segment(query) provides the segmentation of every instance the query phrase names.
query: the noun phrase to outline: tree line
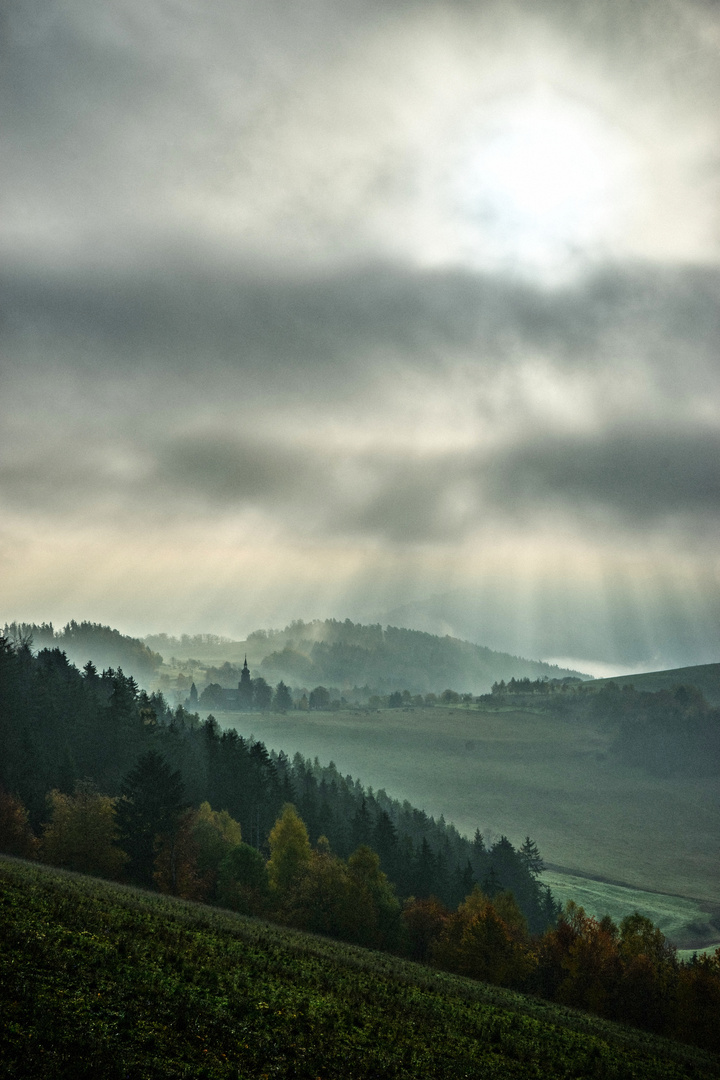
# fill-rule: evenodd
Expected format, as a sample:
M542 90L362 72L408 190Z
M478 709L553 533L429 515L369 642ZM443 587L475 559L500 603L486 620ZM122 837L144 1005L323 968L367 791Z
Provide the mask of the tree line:
M480 700L496 702L506 696L513 696L516 707L526 701L534 708L557 713L571 721L579 719L588 720L612 733L611 753L626 763L661 777L681 773L705 776L714 775L720 766L720 708L711 706L698 688L686 685L652 691L637 690L632 683L620 685L611 681L599 686L565 679L559 683L522 679L493 685L492 694Z
M140 640L123 634L109 626L85 621L70 620L62 629L56 629L51 621L39 624L13 622L4 626L3 636L17 643L34 643L36 648L61 648L73 660L81 662L92 655L95 663L103 667L120 666L143 680L155 678L164 658Z

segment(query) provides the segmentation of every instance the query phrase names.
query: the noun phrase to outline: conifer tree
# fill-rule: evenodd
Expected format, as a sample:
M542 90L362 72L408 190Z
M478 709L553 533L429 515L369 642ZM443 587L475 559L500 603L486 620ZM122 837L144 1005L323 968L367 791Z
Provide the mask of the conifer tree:
M156 844L157 836L174 836L186 807L184 796L184 785L179 771L173 771L163 757L152 749L140 757L134 768L128 773L121 785L122 796L117 809L123 845L130 857L128 873L138 884L152 885Z

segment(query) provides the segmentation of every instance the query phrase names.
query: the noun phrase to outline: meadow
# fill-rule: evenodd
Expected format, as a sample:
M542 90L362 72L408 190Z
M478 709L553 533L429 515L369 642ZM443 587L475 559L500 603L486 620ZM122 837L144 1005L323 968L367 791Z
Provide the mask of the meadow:
M533 998L431 970L412 963L215 909L4 857L0 859L0 903L3 931L0 941L0 1010L3 1014L1 1076L16 1078L189 1078L201 1080L290 1077L300 1080L411 1078L591 1078L613 1080L707 1080L720 1074L717 1056Z
M552 884L562 899L573 896L593 914L621 916L639 907L681 948L694 949L720 942L720 881L717 870L717 838L720 833L720 808L715 777L658 777L617 761L610 750L611 735L589 722L525 709L431 708L273 714L218 713L219 723L264 741L269 748L335 763L341 771L451 822L470 837L478 827L487 838L506 834L514 844L531 835L552 871Z

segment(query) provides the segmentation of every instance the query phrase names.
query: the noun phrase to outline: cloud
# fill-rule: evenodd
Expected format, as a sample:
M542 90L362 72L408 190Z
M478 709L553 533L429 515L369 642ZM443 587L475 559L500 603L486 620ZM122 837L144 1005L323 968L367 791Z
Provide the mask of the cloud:
M58 355L66 368L84 367L90 356L100 372L122 363L128 372L139 369L179 375L189 368L205 372L216 367L240 370L276 390L279 377L290 379L294 393L304 380L327 379L336 370L344 380L361 381L390 361L403 360L417 368L455 363L464 357L483 368L541 354L563 367L592 369L605 362L647 362L660 379L672 380L673 370L683 367L683 378L705 378L716 369L717 339L720 328L720 269L713 267L610 266L581 281L550 290L504 277L466 270L423 270L407 265L379 262L299 275L253 267L192 246L182 251L146 250L123 266L67 265L58 270L26 263L12 266L2 276L4 344L24 362L51 366Z
M591 507L606 511L630 524L644 525L680 518L700 519L716 523L720 512L720 477L717 466L720 455L720 430L684 430L645 429L638 425L630 428L611 430L593 438L559 437L530 439L491 462L488 469L493 501L507 509L514 507L530 510L545 505L552 507L561 504L568 511Z
M14 506L61 513L147 512L236 514L252 508L305 533L375 537L394 543L455 542L491 521L543 512L551 504L584 519L589 509L607 510L615 526L646 528L667 519L704 519L717 513L717 342L720 330L720 271L713 268L610 267L584 281L551 290L481 272L425 270L383 263L303 276L253 273L248 267L205 254L189 261L157 251L123 269L76 266L60 274L28 264L5 275L3 336L6 355L14 360L4 410L10 441L0 472L0 485ZM29 446L21 438L34 417L36 432Z

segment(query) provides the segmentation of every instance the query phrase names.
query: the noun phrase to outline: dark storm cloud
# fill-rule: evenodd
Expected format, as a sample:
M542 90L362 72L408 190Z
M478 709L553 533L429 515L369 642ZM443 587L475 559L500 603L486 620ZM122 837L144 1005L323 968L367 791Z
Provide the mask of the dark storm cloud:
M720 512L720 430L681 431L645 430L639 424L629 429L615 429L594 437L540 437L532 439L490 462L486 473L492 500L508 509L514 507L526 509L562 504L566 508L599 507L633 524L647 523L687 516L716 522Z
M0 7L0 247L0 332L4 580L16 582L16 595L77 594L78 556L102 584L109 564L135 566L134 620L159 619L180 578L217 577L228 543L257 585L286 594L305 551L307 588L336 590L362 564L363 582L383 581L383 562L400 567L392 587L400 598L406 576L428 591L431 548L458 579L470 546L480 561L502 547L541 550L549 515L583 553L593 547L611 560L654 531L683 561L688 540L718 515L720 272L717 265L720 67L717 5L666 0L545 0L429 1L227 0L149 3L145 0L9 0ZM620 190L602 188L601 236L580 231L578 260L560 281L517 265L514 208L491 200L474 165L506 122L524 118L537 90L550 96L550 121L578 118L618 167ZM336 566L313 555L328 542L344 552ZM553 248L565 250L567 222L559 215ZM188 534L202 539L189 555Z
M695 522L698 527L716 527L720 516L720 431L677 431L672 433L618 428L590 438L531 435L513 447L487 455L449 454L431 461L405 460L378 466L372 495L353 508L338 502L335 526L396 542L452 541L504 518L532 521L538 513L561 514L576 519L588 514L611 530L619 525L635 530L678 522Z
M141 508L158 514L233 513L253 506L306 532L373 537L395 543L458 540L494 517L529 515L552 504L572 513L601 508L614 520L643 528L675 517L705 519L718 513L720 436L707 422L685 414L700 393L711 402L717 394L720 329L720 271L710 268L615 268L564 289L549 290L468 271L420 271L387 263L304 276L260 274L204 254L191 258L148 256L127 269L49 271L26 268L3 276L3 336L16 393L1 409L9 426L20 395L52 395L59 408L46 410L29 450L7 452L0 474L0 486L13 506L63 513ZM356 446L353 431L344 446L327 447L313 438L314 418L342 408L349 394L369 417L381 405L402 415L403 373L423 371L441 384L458 367L475 374L480 392L503 372L525 363L528 355L550 357L558 380L580 374L598 400L601 423L593 435L557 431L551 418L525 414L526 404L519 397L508 406L517 431L489 450L415 450ZM610 370L630 371L645 363L654 399L620 397L622 416L603 404ZM288 400L296 410L306 437L284 432L275 408ZM63 383L78 377L75 414L62 406ZM195 418L177 406L177 394L198 395ZM221 415L202 423L202 408ZM124 397L109 392L119 379Z
M328 377L328 369L337 368L342 378L361 381L394 358L416 365L454 363L463 358L489 367L540 353L569 368L592 370L607 360L647 360L659 379L681 370L683 380L701 378L717 370L720 336L720 271L713 266L670 269L644 266L607 269L578 285L549 290L471 271L425 271L384 263L297 275L282 275L225 262L200 251L163 259L154 254L125 270L83 267L56 272L19 266L0 276L3 316L0 331L6 351L19 362L53 366L58 355L69 370L91 361L98 373L110 368L154 370L172 377L192 367L206 372L219 365L253 373L263 380L292 379L294 391Z

